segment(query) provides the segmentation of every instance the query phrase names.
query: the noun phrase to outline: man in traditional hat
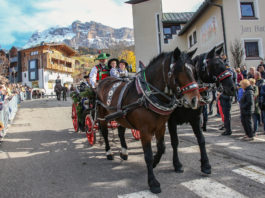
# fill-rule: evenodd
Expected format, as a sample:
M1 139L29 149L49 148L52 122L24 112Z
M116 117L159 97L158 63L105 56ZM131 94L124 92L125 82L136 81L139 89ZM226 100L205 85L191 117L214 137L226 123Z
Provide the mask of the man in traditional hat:
M90 80L90 84L92 85L92 88L96 88L98 85L98 81L102 80L110 75L109 73L109 69L107 65L106 65L108 57L109 59L110 54L104 53L100 53L96 59L94 60L99 60L99 64L93 67L91 71L89 76Z

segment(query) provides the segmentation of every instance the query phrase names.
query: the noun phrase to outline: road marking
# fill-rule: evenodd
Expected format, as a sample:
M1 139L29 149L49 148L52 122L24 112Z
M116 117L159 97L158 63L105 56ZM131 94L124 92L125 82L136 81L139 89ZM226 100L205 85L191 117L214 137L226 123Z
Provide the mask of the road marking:
M265 170L255 166L247 166L245 167L233 170L233 172L234 172L241 175L249 178L253 180L262 184L265 184Z
M182 183L180 184L186 187L193 192L201 197L206 198L222 198L226 197L233 198L245 198L247 197L234 190L222 184L217 182L212 179L208 178L204 178L202 179L198 179L187 182Z
M146 191L142 191L129 194L122 195L118 195L118 198L158 198L158 196L154 194L147 190Z

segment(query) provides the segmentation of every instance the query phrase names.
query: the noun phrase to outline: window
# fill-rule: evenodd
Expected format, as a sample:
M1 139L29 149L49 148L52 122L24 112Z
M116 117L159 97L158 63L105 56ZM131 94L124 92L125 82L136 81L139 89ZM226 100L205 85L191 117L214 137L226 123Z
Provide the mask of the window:
M193 34L193 44L196 44L197 42L197 38L196 31L194 31Z
M29 74L29 81L33 81L38 80L38 64L37 66L38 61L36 60L30 60L29 62L29 66L28 70Z
M244 18L255 18L255 15L253 2L241 2L240 5L241 13L241 17Z
M246 58L255 58L259 57L259 50L258 41L245 41L245 52Z
M177 34L180 29L181 29L180 25L171 25L165 24L167 25L163 27L164 39L164 43L168 43L168 40L173 38L173 35Z
M168 28L163 28L164 34L166 35L167 34L171 34L171 28L170 28L166 27Z
M38 55L38 51L34 51L30 53L31 56Z
M193 46L192 39L192 35L190 35L189 38L189 47L192 47Z
M188 38L189 48L190 48L196 44L197 42L197 34L195 30Z

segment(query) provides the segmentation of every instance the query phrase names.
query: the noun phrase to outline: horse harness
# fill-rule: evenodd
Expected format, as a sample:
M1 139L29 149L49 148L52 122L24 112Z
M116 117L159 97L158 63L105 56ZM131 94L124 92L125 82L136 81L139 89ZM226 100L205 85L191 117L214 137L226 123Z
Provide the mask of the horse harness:
M118 102L116 107L110 105L112 101L112 97L117 88L121 85L121 83L124 79L117 78L118 82L115 82L108 92L107 101L107 105L106 105L100 101L96 102L108 110L115 110L117 111L106 116L105 115L105 120L108 121L122 117L126 119L129 124L131 125L125 117L129 111L142 106L160 115L168 115L172 113L176 107L183 105L183 101L181 97L177 99L175 95L168 95L149 83L147 81L145 73L145 70L142 70L137 76L130 80L126 79L127 83L123 87L119 95ZM137 101L128 105L122 106L122 100L127 89L129 85L134 82L135 82L137 92L140 97ZM198 89L198 85L196 82L192 82L182 87L177 86L177 96L183 96L183 94L190 92L194 90ZM168 85L173 73L174 66L173 59L171 59L170 69L169 69L167 82L164 75L164 60L163 63L163 71L164 81L168 87ZM161 96L166 99L169 103L164 102L159 99L157 95ZM174 83L175 86L175 80Z
M198 77L199 92L202 93L202 92L206 92L206 96L204 96L201 98L201 102L204 103L209 103L209 97L208 93L211 91L218 90L221 92L222 92L222 88L220 85L221 82L225 79L233 75L232 74L227 68L225 71L216 76L213 75L213 79L211 79L215 82L211 83L203 83L203 82L200 77L200 75L197 75ZM207 72L208 77L210 75L208 69L208 59L206 58L207 54L206 54L203 60L203 62L202 71ZM219 84L219 86L216 85Z

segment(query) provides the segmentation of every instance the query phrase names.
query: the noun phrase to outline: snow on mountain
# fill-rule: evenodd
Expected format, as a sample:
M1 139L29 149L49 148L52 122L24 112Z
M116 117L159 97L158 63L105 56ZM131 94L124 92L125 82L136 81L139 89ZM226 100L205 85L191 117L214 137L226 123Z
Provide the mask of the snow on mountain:
M63 42L72 47L77 48L81 46L84 47L101 49L105 48L109 48L110 46L122 43L128 46L134 45L133 29L128 28L124 28L116 29L93 21L89 22L83 23L79 21L75 21L68 27L55 27L39 32L34 33L24 47L24 48L28 48L39 44L44 41L45 42L59 42L57 43Z

